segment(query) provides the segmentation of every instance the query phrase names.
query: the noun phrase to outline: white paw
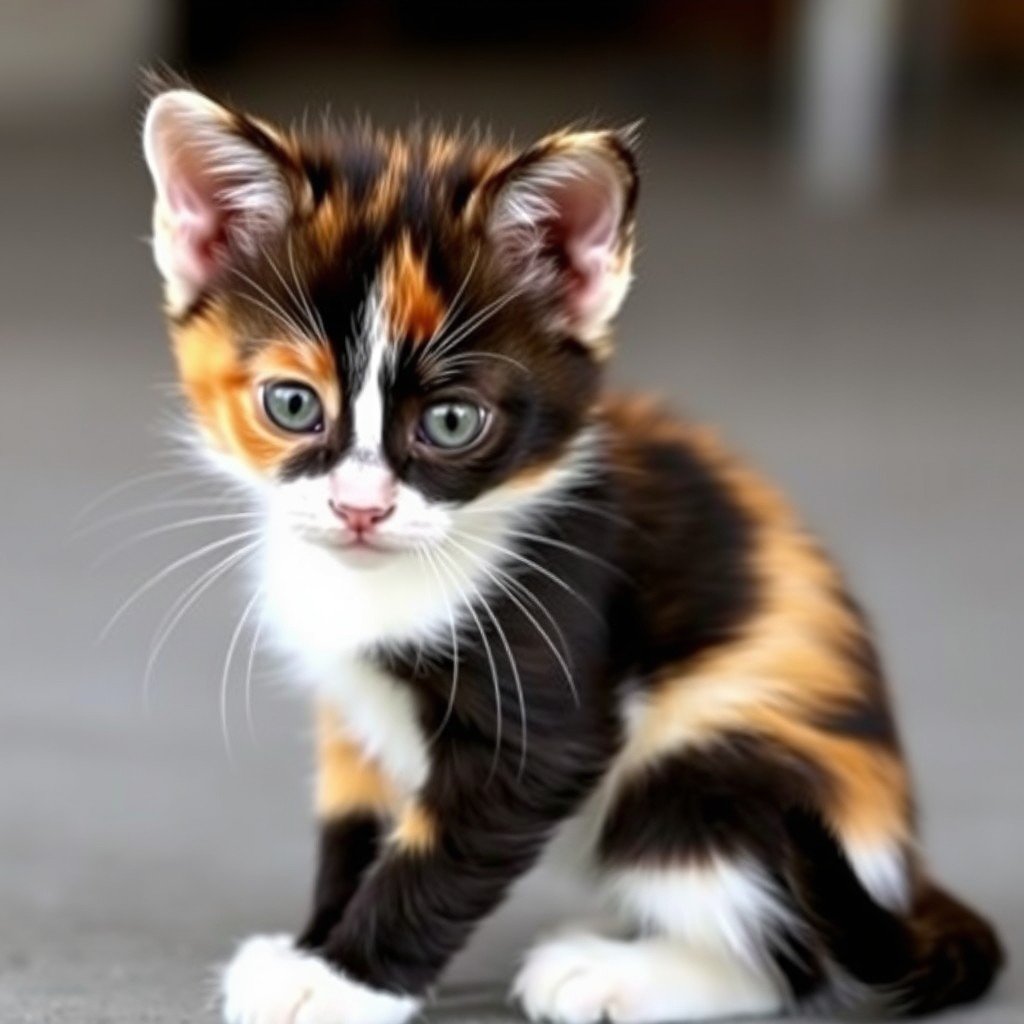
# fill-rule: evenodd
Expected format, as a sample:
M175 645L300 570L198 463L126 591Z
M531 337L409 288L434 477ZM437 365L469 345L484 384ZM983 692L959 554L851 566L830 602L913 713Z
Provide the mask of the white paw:
M529 952L513 985L513 995L521 1004L526 1014L534 1021L551 1021L560 1024L591 1024L603 1020L619 1021L630 1018L629 1008L636 983L643 984L642 977L629 978L630 971L624 971L623 943L590 934L570 932L543 942Z
M418 999L376 990L347 978L315 955L296 949L290 935L253 936L241 945L223 973L221 987L225 1024L403 1024L420 1008Z

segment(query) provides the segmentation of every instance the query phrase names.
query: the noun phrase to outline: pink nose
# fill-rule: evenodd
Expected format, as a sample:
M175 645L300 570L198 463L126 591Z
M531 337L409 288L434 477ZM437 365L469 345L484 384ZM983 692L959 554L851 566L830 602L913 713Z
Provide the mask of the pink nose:
M356 534L363 534L372 532L379 524L387 519L395 511L394 503L386 506L360 507L339 503L332 500L329 504L331 509L346 526Z

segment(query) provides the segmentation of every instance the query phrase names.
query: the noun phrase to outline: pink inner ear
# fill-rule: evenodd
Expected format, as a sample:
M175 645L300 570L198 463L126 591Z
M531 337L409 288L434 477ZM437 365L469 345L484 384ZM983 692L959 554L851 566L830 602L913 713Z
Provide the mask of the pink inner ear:
M599 297L599 293L609 266L617 239L621 210L616 185L603 174L598 178L579 179L566 183L558 203L560 209L565 252L576 279L571 290L571 299L578 313L587 313Z
M222 255L228 212L218 205L215 186L200 173L189 173L185 168L189 161L183 160L167 182L166 200L171 220L179 272L194 285L200 285L212 276Z
M622 214L620 187L611 170L596 160L585 160L578 165L561 168L557 177L539 182L533 186L542 198L540 207L543 211L538 224L544 252L556 261L561 280L563 301L567 304L569 316L576 320L587 320L604 305L612 270L612 263L617 246Z
M149 107L144 134L145 155L158 191L154 225L154 252L176 304L190 301L223 269L230 249L253 249L261 236L284 228L290 209L290 196L280 169L270 156L238 132L228 112L202 96L186 90L172 90L157 97Z

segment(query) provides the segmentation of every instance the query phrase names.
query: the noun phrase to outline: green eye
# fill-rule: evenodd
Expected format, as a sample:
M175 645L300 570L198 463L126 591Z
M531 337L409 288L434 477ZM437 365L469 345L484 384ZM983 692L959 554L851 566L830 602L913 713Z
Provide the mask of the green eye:
M294 381L278 381L266 385L263 389L263 405L269 419L276 425L286 431L296 433L312 433L323 429L323 409L321 401L315 391L307 385Z
M439 448L453 451L467 447L480 437L487 423L487 416L483 409L469 401L444 401L431 405L424 410L420 423L421 436L431 444Z

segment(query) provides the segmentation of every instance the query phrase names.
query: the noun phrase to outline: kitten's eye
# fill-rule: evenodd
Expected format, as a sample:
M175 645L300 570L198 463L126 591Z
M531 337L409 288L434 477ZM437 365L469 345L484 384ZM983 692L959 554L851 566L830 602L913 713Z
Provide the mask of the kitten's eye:
M263 405L268 418L276 425L286 431L294 433L313 433L323 429L323 409L321 401L315 391L307 385L296 381L278 381L263 386Z
M428 442L436 447L448 450L456 450L466 448L481 436L487 423L486 412L479 406L467 401L442 401L425 408L421 418L420 427L422 437Z

